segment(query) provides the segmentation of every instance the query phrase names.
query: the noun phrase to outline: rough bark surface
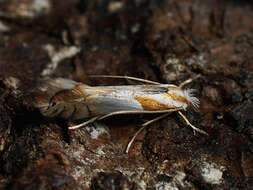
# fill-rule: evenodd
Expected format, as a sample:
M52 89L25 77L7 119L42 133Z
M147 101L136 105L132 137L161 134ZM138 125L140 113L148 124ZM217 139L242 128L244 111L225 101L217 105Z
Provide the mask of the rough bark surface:
M80 0L1 0L0 6L0 189L48 189L90 189L94 190L101 189L151 189L202 189L253 189L253 21L253 5L251 1L177 0L150 1L146 0L113 1L103 0L84 1ZM187 86L196 89L196 96L202 101L198 111L188 110L185 114L194 125L208 132L209 136L194 133L176 113L150 126L138 136L128 155L124 153L127 144L142 123L156 116L138 116L128 115L113 117L77 130L69 131L65 120L44 118L33 105L40 81L44 78L62 77L71 79L91 85L125 85L127 81L116 79L88 79L90 74L117 75L128 75L160 82L177 84L198 74L202 76Z

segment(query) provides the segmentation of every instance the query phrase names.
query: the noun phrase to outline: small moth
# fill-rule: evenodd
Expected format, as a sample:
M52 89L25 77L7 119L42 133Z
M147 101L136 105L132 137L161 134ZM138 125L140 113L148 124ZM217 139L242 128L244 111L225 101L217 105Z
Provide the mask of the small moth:
M136 133L134 137L128 145L127 149L127 153L134 139L144 127L168 115L172 112L178 112L190 127L199 132L204 134L208 134L206 132L193 126L182 113L181 111L187 109L190 105L194 108L198 108L199 104L198 98L194 97L192 89L181 89L184 85L192 81L191 79L178 86L170 84L163 84L133 77L119 76L111 76L99 75L94 77L124 78L150 83L146 85L134 85L112 86L97 86L93 87L85 84L62 78L53 79L50 81L51 85L60 86L58 85L65 87L65 89L60 91L53 95L49 102L44 104L39 103L37 106L43 115L49 117L56 117L56 116L71 120L88 119L86 122L73 126L69 127L69 129L76 129L98 120L104 119L113 115L128 114L141 114L164 113L160 116L143 124L141 129Z

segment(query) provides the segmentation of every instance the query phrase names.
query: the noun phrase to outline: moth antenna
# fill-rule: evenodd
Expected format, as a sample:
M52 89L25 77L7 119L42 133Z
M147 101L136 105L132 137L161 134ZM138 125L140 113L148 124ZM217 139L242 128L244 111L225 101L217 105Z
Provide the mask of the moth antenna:
M89 124L94 122L95 121L99 118L99 116L95 116L97 117L94 117L90 119L89 120L77 125L71 126L68 127L69 130L72 130L80 128L85 126Z
M186 80L179 85L179 88L183 88L184 86L190 83L200 77L202 76L199 74L198 75L192 78Z
M89 75L89 77L94 78L115 78L128 79L137 81L142 82L148 83L156 85L160 85L161 83L156 82L149 80L139 78L135 77L126 76L112 75Z

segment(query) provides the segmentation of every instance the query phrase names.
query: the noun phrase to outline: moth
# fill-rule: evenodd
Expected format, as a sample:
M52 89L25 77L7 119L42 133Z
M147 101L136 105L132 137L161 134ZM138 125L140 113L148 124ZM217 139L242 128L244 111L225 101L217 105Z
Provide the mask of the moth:
M124 78L144 82L149 84L141 85L104 86L91 86L71 80L60 78L50 80L51 85L60 86L64 88L53 95L48 103L41 103L37 104L42 114L48 117L61 117L70 120L88 119L88 120L80 124L68 127L71 129L77 129L87 125L95 121L101 120L114 115L129 114L148 114L161 113L161 116L142 124L142 128L139 129L128 145L126 152L128 152L131 145L136 137L141 131L143 128L152 123L167 116L172 112L178 112L179 114L193 130L207 135L207 133L191 124L181 111L186 110L190 106L196 109L198 108L200 101L193 95L194 89L183 89L184 85L192 81L192 79L185 81L178 86L170 84L161 84L156 82L133 77L123 76L111 76L99 75L90 77Z

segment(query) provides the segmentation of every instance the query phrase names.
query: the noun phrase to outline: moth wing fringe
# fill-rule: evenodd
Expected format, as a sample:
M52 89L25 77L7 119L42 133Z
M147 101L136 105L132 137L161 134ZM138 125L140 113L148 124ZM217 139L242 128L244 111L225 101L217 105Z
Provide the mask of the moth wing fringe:
M191 104L193 107L193 108L197 110L199 108L200 102L198 98L194 96L194 92L197 90L194 89L185 89L184 92L184 94L186 98Z

